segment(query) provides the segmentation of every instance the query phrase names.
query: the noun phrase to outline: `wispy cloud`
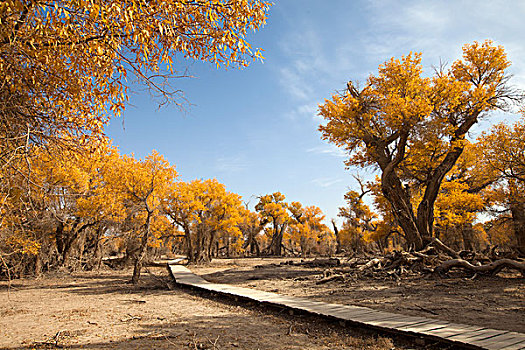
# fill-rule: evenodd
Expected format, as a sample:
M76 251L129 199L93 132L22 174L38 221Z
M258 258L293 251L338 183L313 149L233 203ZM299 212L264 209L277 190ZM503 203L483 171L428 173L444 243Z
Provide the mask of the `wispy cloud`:
M347 156L346 152L342 149L334 145L331 144L327 145L319 146L307 149L307 153L320 154L331 155L331 156L343 158L347 157Z
M436 64L441 57L450 63L461 56L461 45L475 40L480 41L491 39L505 46L507 52L511 53L512 60L522 66L525 58L523 50L524 44L521 32L525 29L523 18L525 14L525 2L519 0L499 1L486 1L482 2L473 0L459 1L448 0L439 2L425 1L405 1L401 7L398 1L390 0L368 0L367 5L370 14L369 23L370 30L369 35L362 38L363 51L369 58L385 60L392 56L397 56L413 51L423 52L423 58L429 65ZM522 72L522 67L516 69Z
M314 184L320 187L325 188L330 187L334 185L343 181L343 179L339 178L334 178L327 177L323 178L318 178L311 181Z
M214 167L215 171L225 173L230 173L239 172L243 171L249 167L248 161L242 156L232 156L228 157L221 157L216 159Z
M317 115L317 109L318 107L316 103L308 103L306 104L302 104L293 109L285 114L286 117L291 120L303 120L308 119L313 120L320 123L321 119Z
M295 99L301 101L310 100L316 88L312 83L312 78L315 79L326 65L326 60L322 48L322 40L317 32L305 25L301 31L293 31L284 36L279 44L283 52L290 60L279 71L279 79L282 89Z
M285 91L295 99L301 101L308 100L312 94L313 90L311 86L306 84L305 80L301 73L290 67L284 67L280 69L280 75L279 79L280 83Z

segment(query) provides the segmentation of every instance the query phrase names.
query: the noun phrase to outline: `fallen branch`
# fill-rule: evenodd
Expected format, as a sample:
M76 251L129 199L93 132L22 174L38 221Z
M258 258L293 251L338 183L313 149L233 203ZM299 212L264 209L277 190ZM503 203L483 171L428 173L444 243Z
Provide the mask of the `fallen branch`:
M324 284L328 282L336 280L340 281L344 281L345 280L344 276L340 274L335 274L337 275L332 275L328 277L322 279L316 282L317 285Z
M430 243L429 242L429 246L432 246L437 250L441 251L446 254L456 259L460 259L461 258L458 253L446 245L437 238L434 237Z
M485 274L490 273L494 275L506 267L520 271L525 277L525 262L518 261L509 259L501 259L488 264L477 266L473 265L469 262L465 260L461 259L453 259L444 262L440 265L436 267L434 271L442 274L448 272L451 268L456 267L460 267L476 273L483 273Z
M359 267L358 270L359 271L364 271L364 270L378 265L382 263L386 259L374 258L365 264Z

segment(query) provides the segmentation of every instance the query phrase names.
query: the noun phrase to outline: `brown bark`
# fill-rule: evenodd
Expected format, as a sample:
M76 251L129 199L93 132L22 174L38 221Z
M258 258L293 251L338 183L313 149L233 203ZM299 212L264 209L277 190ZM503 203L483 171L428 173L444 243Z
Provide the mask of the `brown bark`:
M434 204L439 193L442 182L445 176L452 168L456 163L463 151L464 146L456 146L449 151L443 160L431 173L427 178L425 191L423 198L418 206L417 213L417 220L416 222L418 230L423 239L428 241L433 235L434 209ZM464 140L464 135L457 135L452 141ZM466 129L468 130L473 123ZM476 116L470 118L476 119Z
M404 233L408 244L413 245L416 250L421 250L424 246L424 242L417 225L412 205L410 201L410 197L397 175L393 171L389 174L385 174L382 178L382 191L384 196L388 200L392 207L393 214Z
M74 222L72 227L70 231L65 230L64 223L60 221L57 226L56 233L56 240L57 248L61 256L61 265L66 267L69 263L73 246L76 241L81 233L86 229L95 223L81 223L80 218L76 218Z
M435 249L445 253L450 256L454 258L460 258L459 254L455 251L446 245L437 238L433 238L430 244L428 245L432 245Z
M475 241L476 239L473 227L471 223L465 223L460 227L462 239L463 241L463 249L471 251L477 250L475 248Z
M258 258L260 255L260 249L259 244L256 238L257 233L259 233L261 229L257 229L249 228L247 234L247 238L244 244L243 245L243 249L245 249L249 248L250 255L254 255L255 254Z
M338 228L334 219L331 220L331 221L336 239L336 254L340 254L342 251L340 234Z
M141 272L144 256L145 258L147 245L150 233L150 224L152 212L148 211L144 227L144 231L138 253L135 259L134 265L134 269L132 279L132 284L137 284L139 280Z
M525 276L525 262L520 262L515 260L507 259L501 259L488 264L477 266L473 265L469 262L465 260L461 259L453 259L444 262L440 266L436 267L434 271L440 273L445 273L454 267L460 267L476 273L488 273L495 274L505 267L513 269L520 271Z
M272 255L277 256L281 256L282 254L282 243L285 227L286 229L287 224L275 224L274 229L274 231L271 242L267 249L267 253L268 252Z
M514 233L516 238L518 251L520 254L525 256L525 203L519 202L515 203L512 203L510 207L511 211L512 219L512 225Z
M358 270L359 271L363 271L369 268L375 267L376 266L380 264L384 264L385 260L386 261L388 260L385 258L374 258L365 264L359 267Z

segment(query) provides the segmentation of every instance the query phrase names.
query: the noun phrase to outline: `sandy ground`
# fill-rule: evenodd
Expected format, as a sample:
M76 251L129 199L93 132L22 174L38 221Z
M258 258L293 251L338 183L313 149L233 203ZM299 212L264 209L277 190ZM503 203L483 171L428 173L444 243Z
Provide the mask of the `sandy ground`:
M37 279L26 279L13 281L10 289L7 282L0 282L0 349L78 349L276 349L435 349L435 344L417 345L398 338L393 339L306 315L290 315L284 310L268 309L252 304L229 300L190 290L182 290L173 286L165 268L150 268L151 273L144 273L139 286L128 284L132 270L109 270L98 272L70 274L57 273ZM291 295L306 296L313 299L346 304L355 304L410 315L416 315L493 328L525 332L525 278L505 273L504 277L478 277L473 280L460 275L444 278L429 276L424 278L396 280L367 278L316 284L322 278L324 269L279 264L283 259L233 259L216 261L204 266L188 266L195 272L212 281L231 284Z
M99 273L55 274L37 279L14 280L8 289L8 282L0 282L0 349L52 349L56 348L75 349L275 349L407 349L412 347L396 345L388 338L371 337L362 332L356 331L308 316L289 315L285 312L274 310L265 310L258 306L225 301L208 297L195 292L173 288L165 270L149 268L153 274L144 273L139 286L128 284L132 271L104 271ZM220 265L211 269L224 270L224 265Z
M389 279L376 279L372 277L329 282L325 284L316 284L323 276L324 268L315 268L289 265L279 266L279 260L259 259L239 259L237 260L217 260L206 266L199 266L190 267L193 271L214 282L231 284L289 295L303 296L318 300L336 303L358 305L403 314L432 318L454 322L525 333L525 279L519 274L504 271L495 277L473 276L458 271L451 272L450 276L442 277L430 275L421 277L408 277L401 280Z

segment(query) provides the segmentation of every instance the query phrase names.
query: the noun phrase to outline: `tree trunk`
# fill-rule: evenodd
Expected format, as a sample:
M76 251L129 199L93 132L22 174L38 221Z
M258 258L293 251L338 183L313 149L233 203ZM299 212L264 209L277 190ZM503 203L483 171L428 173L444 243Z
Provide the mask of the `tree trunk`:
M150 232L150 228L151 212L148 212L146 219L146 222L144 226L144 233L141 239L141 243L139 249L139 251L135 259L134 265L134 269L132 279L132 284L137 284L139 280L141 272L143 260L146 254L146 250Z
M472 251L476 250L475 248L475 243L476 238L475 236L473 227L471 223L465 223L460 227L463 244L463 249Z
M253 256L255 250L255 252L256 256L259 257L260 255L260 249L258 241L254 238L253 238L250 244L250 251Z
M445 273L454 267L459 267L478 273L490 273L494 275L500 271L505 267L509 268L514 269L521 272L525 277L525 262L515 261L517 260L505 259L497 260L493 262L483 265L476 266L465 260L461 259L452 259L444 262L440 265L436 267L434 271L438 273Z
M514 233L516 238L517 244L517 248L520 254L521 255L525 256L525 203L519 202L515 202L510 205L512 220L512 225Z
M64 226L63 222L59 221L55 232L55 239L57 250L61 258L63 256L65 241Z
M36 254L35 258L34 273L34 275L37 277L41 276L42 272L42 252L40 251Z
M335 221L333 218L331 221L336 239L336 254L340 254L342 251L340 234Z
M287 225L286 224L282 224L280 225L276 225L274 229L274 234L273 234L271 243L268 249L271 254L275 256L281 256L282 254L282 248L281 250L284 231Z
M307 245L306 238L304 237L300 237L301 256L301 257L305 258L307 254Z
M74 244L77 240L80 234L86 229L95 224L91 223L87 223L81 224L80 218L77 218L74 223L72 229L68 232L64 231L64 226L61 222L57 230L57 242L58 244L59 237L58 233L60 232L61 250L62 260L61 265L65 266L69 265L69 261L71 257L72 249Z
M260 255L260 248L257 240L255 236L256 236L259 231L256 231L251 228L250 227L247 231L247 238L244 244L243 245L243 249L248 249L249 253L253 256L255 253L257 257Z
M463 152L464 146L454 146L449 151L441 163L432 172L427 178L425 192L417 210L417 219L416 224L419 232L425 243L428 243L431 239L433 235L434 209L434 204L439 193L442 182L447 173L452 169ZM477 118L471 116L472 121L466 121L462 128L467 128L465 134ZM457 134L454 138L455 141L464 141L464 135L463 131L457 131Z
M391 205L393 214L402 230L404 231L408 245L412 246L417 250L423 249L424 245L423 238L420 234L409 195L394 171L392 171L387 174L383 173L381 184L382 184L382 193Z
M100 269L100 268L102 261L102 243L101 245L102 238L102 234L104 231L104 225L100 224L99 223L95 236L94 249L92 262L91 263L90 269Z
M186 252L187 258L189 262L194 262L194 256L193 251L194 251L193 247L192 236L190 229L186 226L183 226L183 227L185 234L184 239L185 237Z

